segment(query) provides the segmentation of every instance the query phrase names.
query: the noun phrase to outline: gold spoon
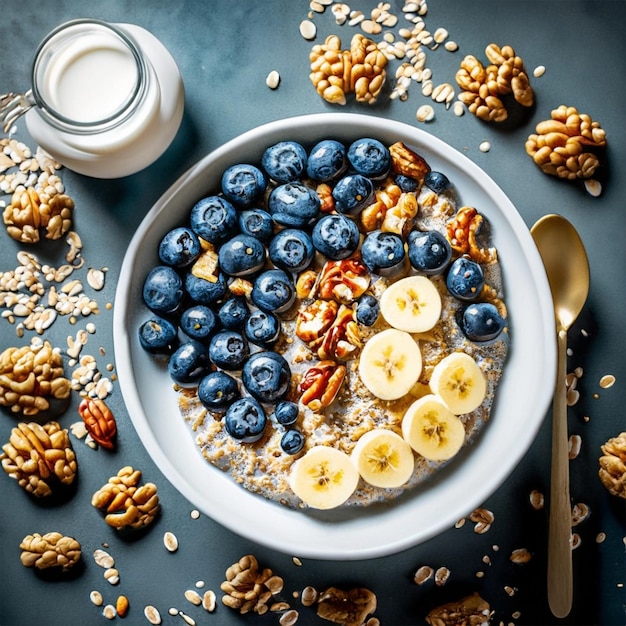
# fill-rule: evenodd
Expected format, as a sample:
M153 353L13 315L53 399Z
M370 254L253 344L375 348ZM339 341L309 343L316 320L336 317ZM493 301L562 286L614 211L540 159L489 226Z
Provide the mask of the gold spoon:
M582 310L588 294L590 278L588 259L581 238L569 221L559 215L549 214L537 221L531 229L531 233L544 263L554 303L558 350L557 359L557 374L552 413L552 447L547 578L548 603L552 612L558 618L566 617L571 610L573 593L573 579L571 545L571 507L569 489L569 472L566 385L566 362L567 332Z

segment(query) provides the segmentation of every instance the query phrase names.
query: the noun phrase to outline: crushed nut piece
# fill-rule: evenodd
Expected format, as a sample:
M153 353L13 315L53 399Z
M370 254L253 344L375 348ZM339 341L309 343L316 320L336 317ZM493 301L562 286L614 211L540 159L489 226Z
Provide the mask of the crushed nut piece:
M43 535L36 533L25 536L19 546L22 551L20 558L22 564L26 567L34 567L40 570L51 568L59 568L63 571L67 571L78 562L81 556L81 545L77 540L71 537L65 536L58 532L50 532Z
M600 468L599 472L599 476L602 483L611 494L622 498L626 498L626 432L622 432L616 437L610 438L606 443L601 446L602 455L599 459Z
M332 361L324 360L313 366L306 371L300 383L300 390L302 394L300 399L303 404L313 411L318 411L331 405L336 397L343 383L347 368Z

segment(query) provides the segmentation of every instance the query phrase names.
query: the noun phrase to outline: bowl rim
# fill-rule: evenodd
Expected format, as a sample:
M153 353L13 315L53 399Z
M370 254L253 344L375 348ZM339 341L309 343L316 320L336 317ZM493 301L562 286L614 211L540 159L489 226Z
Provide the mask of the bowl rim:
M368 115L342 112L307 114L276 120L246 131L210 152L178 178L149 210L132 238L123 261L116 290L114 312L114 344L119 384L132 424L152 460L169 482L192 504L221 525L241 536L278 551L317 559L350 560L386 556L412 547L444 531L481 504L507 479L529 448L542 424L552 396L556 367L556 339L551 295L543 264L528 228L512 203L496 183L474 162L444 141L406 123ZM203 459L196 449L196 456L208 470L212 488L226 489L228 497L207 503L196 478L181 470L181 460L173 461L163 449L163 438L172 433L171 427L159 423L159 438L152 427L155 418L147 415L135 377L147 376L143 367L134 369L133 352L137 350L136 332L129 328L129 319L137 315L136 263L146 253L145 240L166 232L154 230L163 220L174 226L175 218L167 213L181 195L193 196L189 190L198 187L210 169L216 169L253 145L266 147L277 141L309 136L312 142L328 137L356 136L357 128L361 136L394 137L433 153L437 159L450 163L498 208L498 221L509 226L529 272L523 287L525 297L534 298L530 315L538 323L532 328L543 350L529 375L536 384L534 394L520 393L520 404L532 410L523 428L516 423L512 449L498 450L493 444L495 434L507 433L500 418L487 425L478 438L459 455L468 471L481 467L481 455L489 453L488 470L475 482L463 478L463 472L447 466L437 472L425 489L411 490L410 494L388 505L368 507L359 515L337 511L335 519L310 511L293 510L247 492ZM529 348L520 345L515 331L528 322L514 318L510 359L515 359L518 344L530 358ZM416 513L422 515L430 513L434 515L424 527L413 527ZM502 262L505 279L505 302L509 302L507 270L514 270ZM492 416L500 416L504 411L497 394ZM446 511L441 511L440 492L450 498ZM502 382L514 383L505 368ZM199 467L196 461L186 458L183 463ZM380 528L381 537L366 524ZM243 515L240 505L252 510ZM512 413L520 413L519 407L513 406ZM189 433L184 434L196 448ZM524 380L516 382L523 389ZM450 482L451 474L458 485Z

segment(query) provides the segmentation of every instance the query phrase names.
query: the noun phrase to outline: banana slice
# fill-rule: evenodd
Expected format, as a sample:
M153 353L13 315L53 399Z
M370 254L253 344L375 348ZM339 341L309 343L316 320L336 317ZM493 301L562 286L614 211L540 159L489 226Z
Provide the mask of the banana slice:
M403 436L413 450L427 459L435 461L441 461L450 459L462 448L465 438L465 430L463 422L435 395L429 394L416 401L407 409L402 422L402 430Z
M358 471L347 454L337 449L327 446L319 445L311 448L298 460L292 466L289 478L289 483L293 491L301 500L312 508L321 509L329 509L334 508L344 503L356 489L359 479Z
M454 352L445 357L435 366L430 379L430 387L433 393L439 396L453 413L457 415L468 413L480 406L486 395L487 388L486 379L482 371L474 359L466 353L460 352Z
M351 457L361 476L364 480L374 486L384 488L396 488L406 483L413 474L414 466L414 456L410 446L402 437L393 431L383 428L376 428L366 433L360 437L351 453Z
M371 337L366 343L362 350L359 362L359 376L366 387L377 397L384 400L395 400L407 394L418 380L422 370L422 359L419 347L413 338L408 333L392 328L383 331Z
M380 299L380 310L385 320L394 328L411 333L418 333L425 332L434 327L441 315L442 305L441 297L437 289L431 280L424 276L409 276L390 285L383 293Z

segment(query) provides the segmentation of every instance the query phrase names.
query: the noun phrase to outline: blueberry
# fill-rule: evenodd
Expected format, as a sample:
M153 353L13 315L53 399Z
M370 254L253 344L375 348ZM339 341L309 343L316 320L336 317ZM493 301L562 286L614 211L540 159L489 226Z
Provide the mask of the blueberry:
M184 293L182 280L176 271L171 266L157 266L150 271L144 282L142 294L145 304L154 311L160 313L170 313L178 309L181 303Z
M363 294L358 301L355 313L356 321L365 326L373 326L377 321L380 311L379 300L370 294Z
M358 173L356 174L349 174L340 179L332 190L332 195L335 201L335 207L338 212L350 215L356 215L372 202L374 195L374 187L373 182L368 178Z
M250 314L245 323L244 333L248 341L262 347L270 347L277 341L280 334L281 326L279 319L273 313L267 312L257 309Z
M224 328L231 330L238 330L243 328L250 314L250 311L244 297L234 297L227 300L220 308L218 312L218 318Z
M242 372L242 382L249 393L261 403L273 403L282 398L289 390L291 378L291 372L287 361L280 355L275 352L265 351L255 353L245 362Z
M146 351L153 354L169 355L177 348L179 343L176 326L170 321L160 317L154 317L141 324L138 332L140 345Z
M247 164L236 164L226 169L222 176L221 183L223 193L228 199L239 207L248 208L253 206L263 195L267 186L267 182L263 173L260 169L253 165Z
M277 403L271 416L277 423L283 426L292 426L297 422L299 415L299 406L295 402L284 400Z
M240 333L230 330L222 330L214 335L209 343L208 354L212 363L218 367L225 370L239 370L247 359L249 354L249 349L247 341Z
M183 387L194 386L207 373L210 366L209 357L206 348L200 343L194 340L191 340L181 344L171 356L168 363L168 368L169 374L173 381Z
M307 268L313 260L314 252L313 244L309 235L300 229L287 228L275 234L268 247L268 253L270 259L274 265L289 272L297 273Z
M221 246L218 253L219 263L221 270L230 276L244 276L255 272L262 268L265 262L265 248L261 242L257 239L248 235L240 234L230 239Z
M429 171L424 178L424 184L437 194L441 193L449 188L451 184L448 178L443 173L436 171Z
M400 187L401 191L405 193L412 192L419 192L420 188L420 180L401 174L397 174L394 179L395 184Z
M362 244L361 250L362 261L371 273L391 278L397 276L405 270L405 252L404 243L401 237L395 233L382 231L371 231L365 238Z
M307 159L307 155L303 146L296 142L292 141L282 141L266 149L262 156L261 163L267 174L271 178L279 183L293 182L299 180L306 169Z
M240 212L238 222L239 228L242 233L256 238L263 243L267 244L273 236L273 221L269 213L259 208L255 208Z
M346 258L355 252L359 245L360 237L358 227L354 221L340 214L329 214L321 218L315 225L312 232L312 238L313 246L322 254L332 260L341 260Z
M181 329L187 336L200 342L208 340L208 339L216 329L217 323L216 317L213 311L205 305L198 304L185 309L181 315L179 324Z
M448 290L453 296L463 301L469 301L476 300L481 294L484 284L484 278L482 270L479 264L472 260L466 257L459 257L451 265L447 276L446 283Z
M210 196L201 200L195 204L191 211L190 218L190 224L193 231L201 238L213 244L218 245L234 235L237 230L237 212L235 208L226 198L219 196Z
M245 443L252 443L260 439L266 427L267 419L261 405L253 398L247 397L243 397L233 403L227 410L224 419L224 426L226 431L230 436L239 441Z
M452 253L450 244L444 235L439 232L434 230L428 231L420 231L414 230L409 233L407 240L407 253L411 264L413 268L427 275L434 275L443 273L450 261Z
M269 212L276 223L285 227L306 228L312 225L319 216L321 203L319 198L315 191L298 182L293 182L277 186L270 194L268 201Z
M339 177L347 170L348 164L345 147L342 143L334 140L323 140L314 146L309 155L307 165L307 175L314 180L322 182L328 182Z
M267 312L273 312L280 313L289 309L295 301L295 287L293 282L284 271L277 269L263 271L254 282L251 294L252 300L257 307Z
M190 228L184 227L178 227L170 231L164 236L159 245L158 252L161 262L167 265L175 267L184 267L192 263L199 255L201 251L200 243L197 236Z
M305 441L304 437L298 430L287 430L282 436L280 442L280 447L286 454L295 455L303 449Z
M388 148L378 140L370 138L362 138L352 143L348 149L347 156L352 166L356 172L372 179L383 179L389 172L391 164L391 156Z
M226 410L228 406L240 397L240 393L237 381L233 377L226 373L221 371L215 371L209 373L201 379L197 390L197 394L199 399L205 408L212 411L221 412Z
M460 322L461 329L467 338L475 342L486 342L496 339L501 333L505 326L505 322L495 306L492 303L480 302L471 304L464 310Z
M215 280L210 280L194 275L191 271L185 275L185 289L193 301L200 304L211 304L216 302L222 298L227 292L228 288L224 274L220 273L215 277Z

